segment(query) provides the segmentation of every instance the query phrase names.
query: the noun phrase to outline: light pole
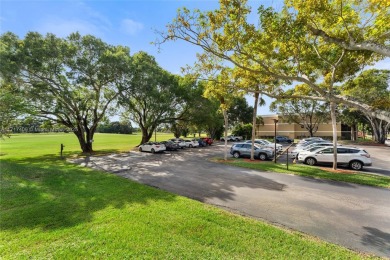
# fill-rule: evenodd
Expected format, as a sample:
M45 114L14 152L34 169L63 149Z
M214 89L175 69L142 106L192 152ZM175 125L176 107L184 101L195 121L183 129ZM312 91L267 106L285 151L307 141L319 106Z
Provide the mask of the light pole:
M276 124L278 123L278 119L273 119L274 121L274 146L275 144L274 151L274 162L276 165L276 159L277 161L276 154L277 153L276 146Z

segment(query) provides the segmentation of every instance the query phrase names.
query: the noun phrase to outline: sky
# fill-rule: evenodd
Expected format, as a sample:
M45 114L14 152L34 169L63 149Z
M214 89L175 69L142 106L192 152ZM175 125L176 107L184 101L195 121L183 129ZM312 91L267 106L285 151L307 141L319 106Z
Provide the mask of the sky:
M0 34L10 31L22 38L31 30L42 34L53 33L59 37L65 37L76 31L83 35L90 34L95 36L112 45L124 45L130 47L131 55L142 50L154 56L161 67L175 74L180 74L181 68L194 63L196 59L196 53L202 50L183 41L168 42L162 45L161 49L150 43L159 38L155 31L164 31L166 25L174 19L178 8L185 7L189 9L212 10L218 8L218 0L212 0L86 0L82 1L74 0L0 0ZM282 8L283 0L256 0L249 3L257 8L260 4L271 6L277 9ZM267 107L271 101L268 97L266 101L267 105L258 109L258 115L272 114ZM377 68L390 68L390 60L388 59L377 64ZM247 96L248 104L253 105L253 98Z

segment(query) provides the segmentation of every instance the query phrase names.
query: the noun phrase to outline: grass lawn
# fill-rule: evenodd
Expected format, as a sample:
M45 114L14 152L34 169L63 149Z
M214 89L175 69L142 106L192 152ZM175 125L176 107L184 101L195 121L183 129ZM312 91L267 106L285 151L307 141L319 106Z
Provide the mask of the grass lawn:
M60 155L60 147L61 143L65 145L63 153L66 155L71 155L80 154L81 150L76 136L72 133L44 133L42 134L16 134L11 136L11 138L5 138L4 140L0 140L0 154L3 154L3 158L19 158ZM93 149L98 152L104 153L111 152L122 152L132 150L141 140L141 134L139 133L130 135L112 134L107 134L97 133L94 137ZM157 133L157 141L167 140L174 137L173 134ZM154 142L154 135L152 139Z
M258 160L252 161L241 159L229 158L227 162L219 158L212 159L218 162L240 167L264 171L276 172L281 173L288 174L292 174L301 176L346 182L366 185L379 187L390 188L390 179L389 177L370 174L361 173L348 170L341 170L337 172L332 172L332 169L324 169L314 166L291 164L289 166L289 170L287 170L286 165L277 163L260 161Z
M296 232L287 231L252 219L236 215L202 203L130 181L114 175L76 166L58 158L59 143L64 143L69 152L79 152L77 144L69 135L44 136L18 135L1 142L0 205L0 259L29 258L58 258L62 259L89 258L110 258L121 259L132 258L163 259L254 259L360 259L368 257ZM126 135L98 135L95 139L95 149L125 151L138 142Z

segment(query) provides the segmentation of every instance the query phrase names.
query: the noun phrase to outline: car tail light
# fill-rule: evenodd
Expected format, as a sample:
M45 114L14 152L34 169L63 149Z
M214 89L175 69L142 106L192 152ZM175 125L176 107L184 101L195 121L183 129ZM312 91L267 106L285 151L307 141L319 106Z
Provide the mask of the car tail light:
M159 148L161 146L157 145L156 144L156 148Z
M370 154L366 153L364 154L360 154L360 155L365 157L370 158Z

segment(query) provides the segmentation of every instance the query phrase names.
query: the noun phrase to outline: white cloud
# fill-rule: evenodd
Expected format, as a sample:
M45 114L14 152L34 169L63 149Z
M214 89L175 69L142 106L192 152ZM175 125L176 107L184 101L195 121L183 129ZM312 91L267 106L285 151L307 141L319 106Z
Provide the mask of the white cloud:
M121 31L122 31L127 34L132 35L134 35L140 31L144 28L143 24L132 20L130 19L123 19L121 23Z

